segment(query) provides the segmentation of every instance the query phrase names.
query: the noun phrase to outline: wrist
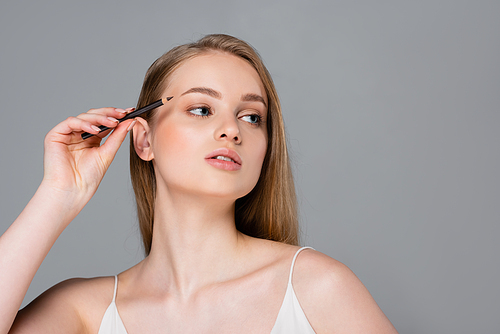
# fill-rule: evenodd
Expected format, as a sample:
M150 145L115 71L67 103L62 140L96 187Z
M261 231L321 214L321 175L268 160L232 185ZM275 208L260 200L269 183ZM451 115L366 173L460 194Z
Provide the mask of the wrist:
M62 217L67 217L71 220L79 213L90 199L92 195L88 195L84 192L77 189L66 189L62 188L53 182L43 179L35 194L34 199L42 201L44 205L52 210L57 210Z

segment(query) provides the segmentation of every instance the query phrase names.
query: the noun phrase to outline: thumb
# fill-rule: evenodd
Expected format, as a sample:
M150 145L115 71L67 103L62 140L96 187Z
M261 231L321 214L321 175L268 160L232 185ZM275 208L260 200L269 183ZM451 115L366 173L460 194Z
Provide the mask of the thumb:
M126 137L128 133L132 128L136 122L135 118L123 122L118 125L106 140L104 144L99 148L101 158L107 167L109 166L114 158L118 150Z

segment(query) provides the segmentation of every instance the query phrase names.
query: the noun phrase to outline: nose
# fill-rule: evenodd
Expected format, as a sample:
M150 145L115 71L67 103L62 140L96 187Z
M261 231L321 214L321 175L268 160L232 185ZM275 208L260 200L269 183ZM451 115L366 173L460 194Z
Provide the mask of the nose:
M241 144L241 136L238 125L237 120L231 112L231 115L225 116L220 120L220 123L215 132L214 136L216 140L221 140L232 141L236 144Z

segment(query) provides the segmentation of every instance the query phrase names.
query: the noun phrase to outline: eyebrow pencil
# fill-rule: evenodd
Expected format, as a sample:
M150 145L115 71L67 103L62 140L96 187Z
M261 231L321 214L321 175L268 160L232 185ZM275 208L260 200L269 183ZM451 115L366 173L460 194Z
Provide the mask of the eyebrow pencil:
M119 122L120 123L124 121L129 119L134 118L146 112L161 106L165 104L166 102L171 100L174 97L172 96L169 97L161 99L132 112L128 114L124 117L118 120ZM84 140L93 136L95 135L87 132L85 132L81 135ZM102 125L100 126L99 127L100 131L99 133L107 130L110 129L109 127Z

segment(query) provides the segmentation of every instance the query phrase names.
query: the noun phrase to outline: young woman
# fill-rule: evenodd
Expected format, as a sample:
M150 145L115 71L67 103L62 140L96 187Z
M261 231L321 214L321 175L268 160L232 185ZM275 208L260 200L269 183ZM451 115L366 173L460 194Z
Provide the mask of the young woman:
M117 123L129 110L110 108L95 109L62 122L49 132L45 139L44 178L37 192L22 213L0 239L0 333L120 333L396 333L394 328L362 284L346 266L323 254L308 248L299 248L295 194L288 158L279 100L270 76L256 52L244 42L228 35L209 35L194 43L176 47L158 59L148 70L138 103L141 107L162 98L173 96L166 104L136 119ZM131 135L131 176L136 197L140 227L147 257L138 264L117 276L67 280L49 289L22 310L18 311L33 276L56 239L94 194L114 156L129 131ZM100 140L110 131L98 134L99 124L114 128L103 145ZM82 131L97 135L86 140L81 139Z

